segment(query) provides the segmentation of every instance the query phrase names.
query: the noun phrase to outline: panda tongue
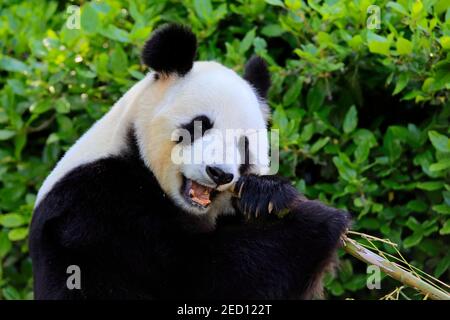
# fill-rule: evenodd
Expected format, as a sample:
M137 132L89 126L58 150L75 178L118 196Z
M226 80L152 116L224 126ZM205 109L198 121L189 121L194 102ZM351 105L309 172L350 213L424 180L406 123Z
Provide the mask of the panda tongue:
M203 206L210 204L210 192L211 188L204 186L199 184L194 181L192 181L191 187L189 193L190 196L192 200L199 204Z

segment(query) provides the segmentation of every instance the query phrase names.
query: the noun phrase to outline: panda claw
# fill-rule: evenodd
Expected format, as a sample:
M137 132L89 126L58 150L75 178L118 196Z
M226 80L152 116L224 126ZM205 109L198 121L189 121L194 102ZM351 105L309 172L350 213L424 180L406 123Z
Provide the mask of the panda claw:
M268 213L271 214L273 210L273 203L271 202L269 202L268 207Z
M237 198L239 198L240 200L242 192L244 183L243 182L240 186L237 196Z

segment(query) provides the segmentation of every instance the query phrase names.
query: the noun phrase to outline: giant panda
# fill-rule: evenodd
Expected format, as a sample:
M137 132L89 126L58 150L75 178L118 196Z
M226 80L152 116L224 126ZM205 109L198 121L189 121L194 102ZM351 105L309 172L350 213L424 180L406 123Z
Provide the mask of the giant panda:
M39 190L32 219L29 244L34 276L34 295L36 299L307 299L320 297L322 289L321 280L324 272L333 267L341 236L349 225L349 214L303 197L286 179L268 174L269 143L264 140L256 147L245 135L226 148L227 153L239 148L234 161L224 162L177 163L172 159L174 147L186 152L208 143L211 129L267 129L269 112L266 100L271 78L262 58L253 57L247 63L243 77L217 62L195 60L197 44L195 35L185 26L170 24L157 29L143 47L142 60L152 70L130 90L65 153ZM78 268L81 284L77 287L68 286L71 265ZM201 131L196 137L172 136L181 129L190 133ZM262 161L249 162L257 153Z

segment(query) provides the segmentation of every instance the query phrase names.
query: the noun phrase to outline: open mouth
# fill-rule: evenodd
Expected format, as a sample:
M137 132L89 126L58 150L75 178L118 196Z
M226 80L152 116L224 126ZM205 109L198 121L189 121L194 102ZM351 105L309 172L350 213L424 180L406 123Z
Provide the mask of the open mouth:
M187 202L192 205L203 209L208 207L217 193L217 190L211 187L206 186L199 183L193 180L187 178L183 176L182 194Z

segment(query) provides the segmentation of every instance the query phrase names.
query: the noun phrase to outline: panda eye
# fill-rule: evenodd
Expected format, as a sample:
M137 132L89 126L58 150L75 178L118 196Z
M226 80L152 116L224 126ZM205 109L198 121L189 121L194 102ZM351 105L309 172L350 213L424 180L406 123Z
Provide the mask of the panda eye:
M201 136L203 136L205 132L213 127L213 123L212 122L208 117L204 115L200 115L193 118L190 122L183 125L181 127L189 132L191 139L190 143L193 143L195 138L195 133L197 132L201 132ZM182 138L181 136L177 142L178 143L182 142Z

